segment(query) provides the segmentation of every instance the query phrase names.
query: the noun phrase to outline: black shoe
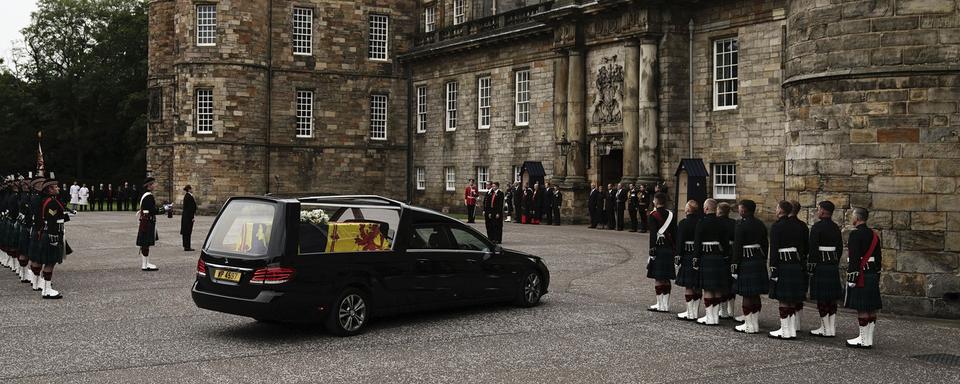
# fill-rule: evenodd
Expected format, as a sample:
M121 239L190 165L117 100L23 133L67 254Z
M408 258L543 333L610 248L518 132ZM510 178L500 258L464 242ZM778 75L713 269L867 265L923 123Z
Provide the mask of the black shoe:
M195 251L195 249L189 248L185 248L184 251L187 252L191 252Z

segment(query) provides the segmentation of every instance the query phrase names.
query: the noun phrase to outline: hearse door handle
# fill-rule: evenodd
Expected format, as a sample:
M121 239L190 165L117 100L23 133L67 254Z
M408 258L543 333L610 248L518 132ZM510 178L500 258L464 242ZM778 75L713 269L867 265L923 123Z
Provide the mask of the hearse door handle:
M475 263L479 261L477 259L469 258L465 260L470 263Z
M420 264L426 264L430 263L430 260L428 259L416 259L417 263Z

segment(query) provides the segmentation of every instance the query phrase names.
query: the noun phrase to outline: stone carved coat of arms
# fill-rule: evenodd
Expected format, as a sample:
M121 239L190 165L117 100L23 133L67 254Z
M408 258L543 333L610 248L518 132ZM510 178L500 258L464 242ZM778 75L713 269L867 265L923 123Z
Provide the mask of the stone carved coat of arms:
M617 63L617 55L610 57L605 57L601 66L599 67L595 83L596 89L593 105L593 125L616 124L622 122L622 107L624 80L624 71L623 66Z

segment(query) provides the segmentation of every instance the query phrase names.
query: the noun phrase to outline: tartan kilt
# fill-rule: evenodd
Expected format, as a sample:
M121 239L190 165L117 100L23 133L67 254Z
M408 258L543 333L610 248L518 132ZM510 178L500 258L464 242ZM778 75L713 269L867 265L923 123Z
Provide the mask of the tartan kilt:
M683 255L681 258L681 264L677 273L676 284L686 288L696 290L700 289L700 271L693 269L693 255Z
M801 301L805 299L808 282L808 276L804 271L802 265L792 263L790 264L781 264L777 267L778 275L778 280L775 285L774 291L772 291L771 298L775 298L782 301Z
M62 263L65 255L65 242L61 239L57 245L51 245L50 242L49 236L45 234L42 236L41 240L34 242L39 243L34 254L30 259L43 265L50 265Z
M672 246L656 246L655 251L655 256L647 263L647 277L658 280L672 280L676 278L676 272L674 264L674 254Z
M731 277L728 264L722 254L719 253L715 254L705 254L700 260L700 285L703 290L722 292L729 289Z
M29 231L29 228L25 228L25 226L21 225L19 230L18 239L18 245L17 249L20 255L29 255L29 249L31 242Z
M738 268L738 277L735 284L735 289L738 294L742 296L754 296L768 293L769 289L769 278L765 260L759 257L748 258L741 261Z
M821 263L816 265L811 281L809 296L810 300L825 301L836 301L842 299L843 296L842 283L839 272L839 268L837 264L831 264Z
M864 277L864 288L847 288L847 295L844 307L860 311L872 311L882 309L882 303L879 286L880 277L880 273L875 271L867 271Z
M141 218L137 238L136 245L140 247L149 246L154 246L157 239L156 226L156 221L148 218Z
M27 255L29 260L35 262L40 262L40 255L42 243L45 241L46 236L42 236L39 240L36 236L31 236L30 239L31 239L29 249Z

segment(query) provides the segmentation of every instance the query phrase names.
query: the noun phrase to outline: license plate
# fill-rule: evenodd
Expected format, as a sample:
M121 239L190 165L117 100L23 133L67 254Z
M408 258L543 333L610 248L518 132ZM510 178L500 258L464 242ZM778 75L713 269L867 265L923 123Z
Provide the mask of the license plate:
M213 278L217 280L221 280L233 282L239 282L242 275L242 273L238 272L220 269L216 269L218 270L214 270Z

